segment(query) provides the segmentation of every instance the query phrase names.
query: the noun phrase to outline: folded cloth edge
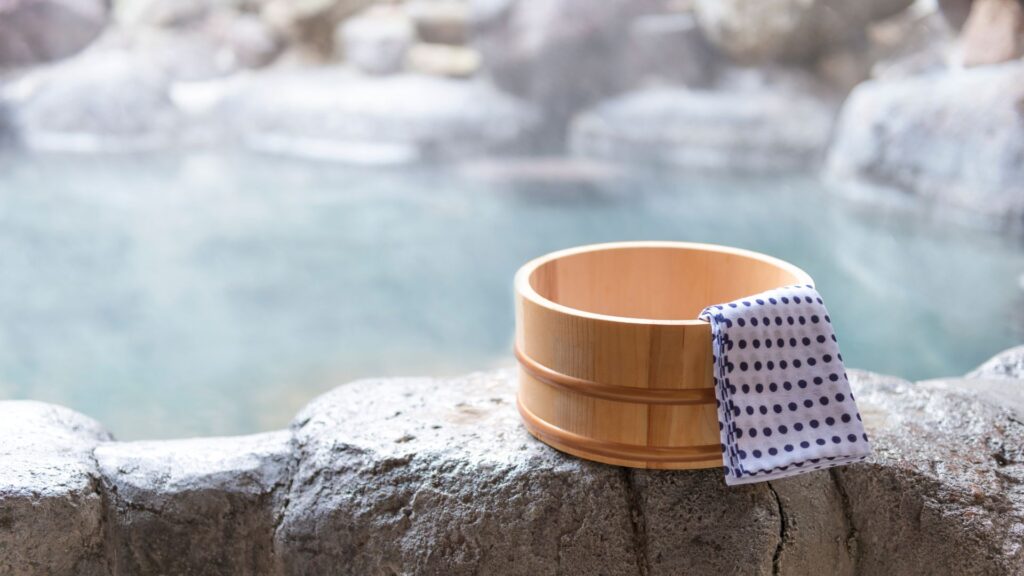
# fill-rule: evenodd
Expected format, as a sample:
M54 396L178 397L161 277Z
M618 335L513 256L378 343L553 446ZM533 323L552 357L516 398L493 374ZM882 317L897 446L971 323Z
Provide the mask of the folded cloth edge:
M732 485L765 481L860 461L870 454L871 448L852 394L830 319L822 298L810 284L781 287L706 308L698 315L711 323L716 398L726 483ZM767 440L773 436L784 440Z

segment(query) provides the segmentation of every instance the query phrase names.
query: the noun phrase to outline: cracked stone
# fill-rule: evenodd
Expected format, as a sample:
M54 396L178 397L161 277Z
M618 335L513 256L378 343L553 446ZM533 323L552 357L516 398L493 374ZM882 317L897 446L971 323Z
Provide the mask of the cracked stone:
M96 459L107 498L108 531L107 542L112 551L111 566L116 574L275 574L273 543L276 506L275 491L287 483L290 460L290 436L286 430L264 434L229 438L202 438L185 440L112 443L96 448Z
M875 449L875 455L868 463L836 469L835 474L848 499L850 516L857 530L856 566L858 573L929 574L939 567L948 574L1020 574L1024 561L1024 464L1003 465L990 454L1003 453L1007 460L1024 461L1024 424L1017 409L1005 405L994 396L977 390L984 380L940 380L915 383L866 373L853 373L855 394ZM1015 395L1019 404L1024 396L1024 380L1003 380L1002 392Z
M286 574L385 574L389 573L460 574L634 574L638 572L628 494L619 469L567 457L534 440L522 428L514 406L510 371L447 380L413 379L359 381L336 389L315 401L300 414L293 426L299 462L288 498L289 505L277 534ZM402 414L388 419L400 404ZM409 437L407 442L395 443L394 437Z
M844 512L843 496L829 471L772 481L771 486L776 495L780 509L784 511L785 521L784 538L779 548L775 568L776 573L787 574L831 574L835 576L856 574L852 546L855 541L852 535L853 528Z
M0 574L13 576L42 574L86 576L104 574L102 501L96 482L96 468L92 455L93 448L99 443L110 439L109 433L93 420L65 408L32 401L0 401Z
M513 408L514 375L503 371L451 380L367 380L339 388L308 406L294 424L299 466L277 542L294 573L320 573L348 561L348 573L401 572L591 573L620 574L739 573L763 574L876 573L895 565L898 573L924 574L933 566L949 566L963 573L1013 574L1020 561L1023 490L1008 480L1024 473L1024 466L1003 464L988 455L997 453L1006 462L1023 461L1021 432L1011 410L971 389L983 380L913 383L854 370L850 375L878 453L870 462L763 484L727 488L719 470L687 471L623 470L577 460L547 448L524 433ZM921 511L929 508L941 512L922 525ZM416 438L400 445L389 440L403 434ZM385 422L399 404L403 413ZM980 495L976 487L983 477L987 484Z
M677 471L632 470L583 461L555 451L527 435L514 408L514 372L505 370L457 378L365 380L341 386L310 403L288 430L244 437L116 444L96 423L65 409L32 402L0 402L0 574L181 574L589 574L653 576L684 573L773 574L1020 574L1024 554L1024 380L948 379L915 383L859 371L849 373L876 454L865 463L760 484L726 487L721 470Z

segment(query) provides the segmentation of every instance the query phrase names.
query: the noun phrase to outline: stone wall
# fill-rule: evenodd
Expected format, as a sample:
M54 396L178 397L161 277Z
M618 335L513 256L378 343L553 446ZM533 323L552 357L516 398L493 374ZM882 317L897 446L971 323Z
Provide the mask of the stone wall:
M876 451L869 462L768 483L727 488L720 471L643 471L596 464L563 455L531 438L522 428L514 406L514 372L505 370L451 379L364 380L341 386L308 404L287 430L242 437L117 443L94 421L63 408L25 400L0 403L0 574L527 574L1024 574L1024 380L1019 380L1019 348L993 359L969 377L915 383L854 370L850 377Z

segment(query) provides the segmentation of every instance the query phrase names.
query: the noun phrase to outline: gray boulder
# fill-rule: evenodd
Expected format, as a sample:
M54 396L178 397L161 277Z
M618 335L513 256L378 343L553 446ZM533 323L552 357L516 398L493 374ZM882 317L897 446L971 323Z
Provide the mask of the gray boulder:
M211 0L133 0L126 2L117 2L114 7L116 20L120 23L133 28L144 27L167 28L183 28L197 25L207 18L216 3Z
M109 433L93 420L64 408L31 401L0 401L0 550L0 573L13 576L29 576L37 574L80 576L105 574L103 501L92 451L97 444L111 439Z
M477 155L518 145L530 132L539 120L530 107L482 82L453 80L415 75L399 75L373 79L338 67L262 75L238 86L223 102L221 115L231 123L230 131L238 134L246 147L265 152L366 163L408 162L428 158L450 158Z
M921 76L895 81L869 81L859 86L845 103L830 151L827 170L843 191L857 194L861 183L897 188L931 200L938 207L963 214L978 216L997 227L1020 229L1024 224L1024 131L1024 111L1020 103L1024 97L1024 61L1011 64Z
M649 473L591 463L563 455L534 440L524 431L515 408L513 372L505 371L444 381L427 379L361 381L336 389L310 404L293 423L299 462L278 536L286 574L370 574L383 572L441 574L587 574L770 573L781 521L775 495L767 484L729 491L717 469L688 473ZM829 482L827 475L818 475L818 481Z
M580 114L571 125L570 146L573 153L585 157L627 162L648 163L711 170L735 170L751 172L788 171L815 167L827 146L836 106L830 99L793 85L773 86L749 86L740 80L712 89L661 88L646 89L610 100Z
M106 495L107 546L110 550L110 567L115 574L232 574L267 575L276 574L273 540L277 510L288 483L291 460L290 435L285 431L243 437L104 444L96 449L99 477Z
M622 470L567 458L534 441L522 430L513 402L508 372L445 381L421 380L362 381L341 387L313 402L297 418L293 426L299 462L278 536L287 574L372 574L376 573L515 574L555 573L559 566L581 573L636 574L640 569L635 543L631 499Z
M967 375L968 378L981 379L1001 379L1008 378L1024 380L1024 346L1019 346L1004 351L992 357L976 369Z
M472 0L471 5L472 43L482 54L484 68L502 89L525 98L541 107L547 117L550 136L559 137L574 111L624 89L620 61L624 53L622 39L628 35L630 24L637 15L654 12L656 4L649 0L608 0L600 2L585 0L552 0L540 2L527 0ZM687 54L678 54L679 59L687 59Z
M644 15L636 18L630 24L621 49L619 60L621 85L633 87L656 83L668 83L693 87L707 86L712 80L718 58L712 47L708 44L697 24L693 14L688 12Z
M567 456L536 441L524 431L514 406L515 372L503 370L451 379L362 380L337 388L308 404L287 431L235 438L115 443L93 422L68 410L32 402L0 402L0 572L7 574L531 574L890 574L1021 574L1024 552L1024 380L939 379L918 383L850 370L851 383L876 452L867 462L768 483L727 488L720 470L644 471L596 464Z
M286 573L490 573L513 574L547 573L664 574L697 573L805 574L948 573L971 574L1017 574L1024 554L1024 429L1019 415L971 389L976 381L912 383L856 371L850 375L877 454L867 463L741 488L726 489L719 470L670 472L621 469L585 462L548 449L526 435L513 408L514 374L500 372L450 380L370 380L343 386L311 403L293 423L298 461L277 539ZM1018 381L1017 398L1024 398Z
M219 39L221 44L221 50L227 53L235 66L243 68L260 68L269 64L275 60L285 48L283 40L273 30L257 17L248 14L230 16L218 22L215 18L214 23L221 25L215 28L215 37Z
M697 17L710 41L738 62L749 64L771 62L806 62L829 50L855 42L863 38L866 26L873 21L893 15L909 6L914 0L879 0L851 2L844 0L697 0L695 4Z
M233 59L222 48L222 43L213 36L197 29L112 28L84 53L76 59L82 61L78 68L89 66L101 69L105 67L107 60L113 60L115 68L119 66L132 69L122 73L130 78L119 80L131 84L140 73L150 78L158 91L169 92L174 82L198 82L222 77L236 70Z
M218 12L211 15L200 25L162 28L150 27L123 27L110 29L88 52L93 58L99 57L94 52L108 53L117 52L130 54L166 75L172 82L196 82L224 77L243 69L260 68L273 62L284 48L282 39L254 15Z
M67 57L81 50L100 34L107 22L108 2L101 0L6 0L0 4L0 68L32 65Z
M379 6L368 10L339 24L335 36L335 50L342 55L347 63L368 74L380 75L393 74L401 71L405 63L406 56L415 41L416 33L413 20L403 12L393 7Z
M869 463L841 468L835 474L843 492L853 530L856 570L864 574L1020 574L1024 561L1024 416L1024 380L1003 381L1002 389L1016 399L1015 406L979 391L978 380L952 380L912 383L865 373L852 374L859 406L876 453Z
M121 49L143 51L149 59L162 68L170 65L173 69L198 70L199 74L175 75L176 80L203 80L233 72L241 68L259 68L272 62L285 48L283 33L274 29L257 14L265 0L132 0L115 3L116 18L119 25L111 35L121 37Z
M91 50L70 60L27 74L9 87L8 100L16 137L30 149L87 152L106 151L117 152L149 149L167 146L174 138L180 117L170 98L170 81L168 75L142 57L118 51Z

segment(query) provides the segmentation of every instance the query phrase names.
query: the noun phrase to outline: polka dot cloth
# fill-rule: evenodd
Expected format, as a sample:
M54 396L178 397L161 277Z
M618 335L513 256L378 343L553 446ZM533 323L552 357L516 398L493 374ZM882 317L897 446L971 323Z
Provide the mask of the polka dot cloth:
M871 448L851 391L829 315L818 292L810 285L779 288L731 302L706 308L699 317L711 323L713 338L714 372L720 432L727 484L732 485L766 481L862 460L870 454Z

